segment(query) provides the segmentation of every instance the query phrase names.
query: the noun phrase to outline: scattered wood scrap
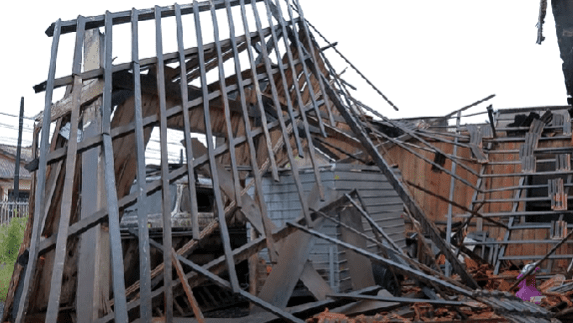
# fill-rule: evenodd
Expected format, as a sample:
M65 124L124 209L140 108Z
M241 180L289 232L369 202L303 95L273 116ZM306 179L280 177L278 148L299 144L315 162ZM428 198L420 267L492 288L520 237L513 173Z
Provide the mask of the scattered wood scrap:
M2 321L36 322L398 322L573 322L573 250L569 190L573 185L570 107L493 111L491 104L486 111L461 115L494 97L489 96L443 117L392 120L353 97L357 88L342 79L324 52L335 45L320 46L315 35L322 36L305 18L299 0L215 0L109 14L55 23L46 32L54 40L48 80L34 89L46 92L46 106L35 128L31 214L9 289ZM76 35L72 68L68 76L55 78L59 37L68 32ZM131 23L131 58L128 63L113 64L114 29L123 23ZM164 52L162 22L175 16L177 52ZM150 38L155 39L156 57L141 59L139 50ZM523 300L515 292L524 286L538 289L541 296ZM463 124L462 118L488 113L489 124ZM54 88L68 87L63 99L53 103ZM155 33L142 35L138 25L154 23ZM153 140L159 144L157 161L148 157ZM183 31L197 46L185 48ZM174 133L184 140L179 143L170 139ZM367 81L393 108L397 107Z

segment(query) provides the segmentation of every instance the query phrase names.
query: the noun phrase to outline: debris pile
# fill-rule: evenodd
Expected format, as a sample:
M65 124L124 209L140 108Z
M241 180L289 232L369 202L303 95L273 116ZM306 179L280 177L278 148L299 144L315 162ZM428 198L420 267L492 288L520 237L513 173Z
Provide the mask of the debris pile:
M572 235L569 189L573 186L571 112L570 107L551 107L467 112L494 97L488 97L442 117L391 120L353 97L353 86L344 80L325 54L331 50L341 55L305 18L299 0L216 0L116 13L55 23L45 32L54 39L48 80L34 88L46 92L46 106L36 123L33 161L27 166L34 175L30 218L11 283L3 321L90 322L282 322L569 322L573 320ZM55 78L60 35L75 34L74 58L70 75ZM116 26L131 23L131 56L115 63L114 41ZM164 53L162 23L171 19L176 25L177 52ZM159 133L160 165L152 165L146 155L153 132ZM155 38L156 56L141 59L139 49L150 38ZM53 90L66 86L65 98L52 103ZM461 123L477 115L487 115L488 123ZM144 34L138 26L150 23L156 27L153 35ZM170 159L174 144L180 160ZM366 77L349 62L345 61L359 76ZM393 108L397 107L368 82ZM184 47L189 35L194 47ZM173 143L174 132L184 140Z

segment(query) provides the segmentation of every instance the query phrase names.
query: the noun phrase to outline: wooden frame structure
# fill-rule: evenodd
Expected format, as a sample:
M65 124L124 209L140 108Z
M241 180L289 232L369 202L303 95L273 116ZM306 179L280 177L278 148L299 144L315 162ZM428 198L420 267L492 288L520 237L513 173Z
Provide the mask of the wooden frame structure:
M138 319L150 323L155 315L167 322L191 312L200 321L204 320L192 290L206 280L248 301L269 313L268 321L277 318L292 322L302 322L298 311L285 308L298 279L314 282L312 289L326 289L317 272L306 264L313 235L350 250L360 261L375 261L437 289L439 293L473 298L503 312L503 302L471 292L479 286L452 250L450 239L456 182L474 195L469 213L504 227L478 212L487 173L475 169L488 160L482 145L484 134L468 126L469 136L448 132L432 133L403 121L391 121L351 96L348 83L340 78L315 40L298 0L213 0L189 4L114 13L55 23L45 32L53 39L48 80L34 88L46 94L45 108L37 124L34 140L35 156L32 212L10 287L3 319L25 322L39 321L126 322ZM409 258L368 215L358 193L338 198L322 185L317 156L319 150L336 161L376 164L404 203L405 211L438 248L463 284L440 273L438 269ZM450 187L448 203L447 239L443 239L419 194L410 194L411 187L425 189L414 183L406 184L393 169L392 157L405 151L442 174ZM302 210L300 218L279 229L270 220L263 193L262 178L268 171L276 182L280 181L279 169L290 169ZM266 248L273 268L260 294L243 290L236 267ZM189 185L191 232L177 241L172 230L172 199L170 185L183 178ZM212 181L214 218L207 226L200 227L196 186L200 174ZM75 32L74 57L70 76L55 78L61 35ZM383 257L358 246L320 233L320 228L326 219L345 228L344 233L375 243ZM128 63L113 64L116 26L129 23L131 28L131 57ZM160 177L150 182L147 176L145 151L154 127L160 134ZM147 209L150 194L161 191L161 241L149 234ZM185 161L175 167L169 164L168 129L182 130ZM137 239L136 247L129 249L122 241L120 222L124 209L136 205L138 226L127 229L129 235ZM238 218L254 227L252 241L234 247L228 226ZM144 36L140 32L141 22L154 22L155 57L139 58ZM220 256L200 263L191 256L217 232ZM310 165L316 182L315 192L307 197L299 177L301 160ZM164 21L175 18L177 52L164 52ZM367 237L340 214L351 208L349 214L367 222L375 237ZM464 159L435 142L462 147L475 154ZM65 98L53 104L54 89L66 86ZM206 147L192 137L192 133L204 134ZM533 306L541 323L549 315ZM362 298L359 291L334 298ZM459 118L464 110L491 99L486 98L456 112ZM401 131L399 137L386 134L387 127ZM212 29L213 42L205 43L207 29ZM393 108L398 109L371 83L367 81ZM324 290L314 293L322 301L326 301ZM69 136L59 132L69 123ZM183 43L191 35L193 48ZM555 195L564 193L555 183ZM437 303L448 305L462 304L456 301ZM228 28L228 39L220 34ZM254 186L254 195L246 194ZM176 299L185 298L183 306Z
M308 117L313 119L325 135L322 114L326 112L334 127L333 116L321 77L316 74L314 49L301 17L296 17L290 5L300 8L298 2L275 3L261 0L270 27L263 29L256 1L233 1L225 0L132 11L54 23L46 33L53 38L51 65L47 82L35 88L46 91L46 106L42 120L39 160L36 181L34 219L28 238L30 262L16 274L26 278L15 281L20 289L16 319L23 322L29 313L47 306L46 321L55 322L61 314L62 294L66 292L67 270L74 266L67 257L77 245L78 236L101 223L107 223L111 258L114 320L127 322L128 308L125 296L123 261L119 227L120 212L128 205L137 203L139 212L138 238L139 244L141 318L147 322L151 317L151 286L150 249L145 207L146 196L159 188L163 193L163 263L164 315L168 321L173 315L172 244L169 183L184 176L194 184L196 168L207 165L215 192L215 210L232 291L242 294L235 269L235 262L227 228L227 218L241 206L245 189L238 166L249 165L253 175L258 201L262 200L260 181L261 173L270 170L278 181L277 167L289 163L301 188L294 154L303 157L305 146L313 165L315 160L312 140L311 127ZM145 149L151 128L159 124L161 144L161 180L145 186ZM132 58L129 64L113 65L113 26L131 21L132 35ZM77 33L72 75L59 79L54 78L60 35L70 32ZM170 172L167 156L167 127L185 130L186 166ZM87 31L104 26L102 66L94 69L82 68L82 50L92 50L84 42ZM151 19L156 23L156 58L144 60L139 59L138 22ZM170 16L176 17L178 52L164 54L162 20ZM229 158L234 192L224 197L220 189L220 161ZM182 18L186 14L194 19L196 48L184 49ZM267 247L276 255L271 224L266 217L264 203L257 203L263 224L260 234L266 237ZM204 45L200 12L210 12L214 29L214 43ZM202 131L207 137L207 153L199 157L193 148L190 131ZM200 241L195 186L189 185L194 241ZM52 106L53 89L66 85L71 92L67 105ZM50 123L57 120L57 128L65 121L71 123L71 134L67 141L58 136L57 129L50 143ZM87 191L78 189L78 179L86 189L86 182L99 182L91 193L98 195L97 204L90 215ZM98 150L103 160L87 173L79 158ZM102 105L94 107L85 103L87 88L97 82ZM230 38L220 41L217 11L227 14ZM99 122L101 126L89 137L78 140L78 129L90 122ZM230 9L235 6L241 7L239 17L247 36L234 35L236 14ZM51 274L49 297L44 299L34 291ZM235 77L226 77L223 62L234 59ZM207 84L207 73L215 68L219 73L219 83ZM116 102L113 95L124 89L130 90L130 99ZM63 175L65 187L60 195L51 189ZM87 106L101 112L101 118L87 119ZM239 55L247 51L249 69L243 71ZM211 139L223 133L225 144L215 147ZM46 259L54 262L51 270L38 271ZM136 194L126 194L135 178L137 185ZM187 85L197 77L200 81L200 89ZM255 26L249 26L248 10L254 14ZM288 7L288 18L282 18L281 6ZM165 63L179 63L179 70L168 68ZM256 44L262 51L258 60L253 48ZM255 300L262 308L273 309L271 305ZM276 51L277 62L271 62L270 53ZM284 40L285 53L280 53L279 44ZM310 223L310 213L305 206L305 217ZM300 193L301 203L306 206L306 197ZM125 151L129 147L135 147L135 153ZM77 294L76 307L83 300ZM236 94L236 99L229 99L229 93ZM277 311L283 316L293 318L287 313ZM142 76L142 68L151 72ZM267 119L267 115L274 116L274 122ZM299 135L299 128L304 131L304 137ZM318 168L314 167L320 184ZM256 65L262 59L264 66Z
M127 321L136 306L133 298L125 298L139 288L139 315L144 322L151 319L154 299L162 293L152 292L152 279L162 272L163 314L168 322L173 316L173 252L170 213L170 182L186 176L188 183L195 183L197 169L202 168L212 179L216 222L199 232L195 185L189 185L194 238L176 252L185 255L206 236L219 230L229 282L214 281L242 295L235 268L238 259L230 244L227 222L236 212L243 212L248 220L263 224L257 227L273 260L278 255L273 237L274 228L267 216L261 189L261 174L269 170L278 181L278 168L288 164L297 184L306 225L312 224L307 198L303 193L295 157L308 158L313 166L320 198L325 199L312 138L330 133L344 129L325 88L330 77L318 50L313 43L298 1L254 1L218 0L208 2L115 13L63 22L59 20L45 32L53 39L49 76L46 82L35 87L37 91L46 91L46 105L34 138L39 139L34 194L34 211L22 250L29 253L29 262L16 269L11 286L7 315L20 322L39 317L54 323L69 315L62 308L77 308L73 314L80 321L108 320ZM127 288L119 223L123 208L136 203L139 215L137 229L139 269L137 289ZM163 219L162 244L151 243L147 226L146 196L157 190L162 190ZM146 184L145 150L152 128L159 126L161 146L161 180ZM131 22L131 63L113 65L114 26ZM71 75L56 79L55 75L60 36L67 33L76 33ZM183 130L186 165L173 171L168 165L167 128ZM140 44L139 23L146 20L154 20L156 57L145 59L139 57ZM162 20L175 16L178 52L164 54ZM246 190L244 179L248 172L254 178L256 218L244 208ZM189 16L193 21L196 47L185 49L183 30L194 30L182 25L182 16ZM215 42L205 45L201 12L210 13ZM292 321L299 320L259 298L247 296L257 305ZM207 146L204 154L199 154L191 137L191 131L205 133ZM163 265L151 271L150 246L161 248ZM220 40L218 17L226 13L230 38ZM62 86L67 86L65 99L52 105L53 90ZM207 73L216 69L219 81L208 85ZM235 75L226 74L224 62L233 60ZM72 126L66 139L58 133L67 122ZM245 35L235 35L235 19L241 22ZM221 176L233 183L230 189L222 190ZM215 146L213 140L216 136L224 138L224 144ZM50 125L56 122L56 129L50 141ZM201 87L188 85L198 78ZM96 32L99 27L106 29L102 37ZM129 190L134 181L137 188L131 195ZM179 69L170 68L167 63L179 64ZM221 165L231 166L230 174ZM264 15L269 27L263 28ZM274 50L277 60L270 59ZM184 264L194 267L187 259ZM249 68L240 67L246 62Z

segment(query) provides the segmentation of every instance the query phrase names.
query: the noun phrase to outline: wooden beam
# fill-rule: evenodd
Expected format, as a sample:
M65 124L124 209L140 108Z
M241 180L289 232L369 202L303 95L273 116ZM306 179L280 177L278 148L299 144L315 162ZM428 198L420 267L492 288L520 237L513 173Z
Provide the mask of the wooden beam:
M322 277L313 266L311 262L307 261L301 274L300 279L317 300L326 300L326 295L333 292L330 286Z
M261 237L242 246L233 250L234 260L237 263L247 260L251 256L259 252L266 247L265 238ZM203 268L217 275L226 269L226 260L224 256L222 256L203 266ZM188 272L185 276L192 288L201 284L209 279L194 272ZM278 241L286 238L296 231L289 227L283 227L273 235L273 239ZM132 311L140 306L140 299L135 299L128 304L128 310ZM162 295L164 287L162 286L152 292L153 299L159 299ZM113 320L113 313L99 319L97 323L109 322ZM174 286L177 286L182 282L175 280Z
M112 35L111 14L107 11L106 16L104 70L104 80L105 82L103 100L102 134L103 136L103 150L106 200L107 204L110 248L113 283L113 292L117 300L114 309L116 322L126 322L128 319L126 308L123 255L119 225L119 210L114 167L114 156L111 136L110 135L111 130L112 80Z
M364 132L362 127L355 117L340 101L338 97L327 82L327 92L342 116L344 117L348 124L360 140L363 146L373 159L401 198L416 220L422 224L425 232L429 234L431 239L451 263L455 272L459 274L466 283L473 288L478 288L477 283L465 269L442 239L437 228L434 223L427 218L422 209L409 193L403 184L386 161L380 154L368 136Z
M114 116L114 121L111 133L112 138L115 140L128 135L134 131L136 123L132 122L122 125L115 123L116 118ZM82 142L78 144L78 152L82 152L95 146L102 145L102 137L99 135L95 137L85 138ZM169 121L169 127L177 127L180 126L172 121L182 112L182 105L175 105L167 110L167 117L173 120ZM47 159L49 164L64 158L67 149L63 147L50 152ZM159 116L155 113L143 118L143 125L147 131L151 131L151 127L159 122ZM242 88L252 84L252 79L242 81L242 87L235 84L227 86L226 92L245 90ZM188 102L189 108L198 108L202 103L204 98L200 97ZM221 97L221 90L215 90L209 94L209 98L210 102L215 99ZM261 127L252 130L252 136L260 136L263 132ZM246 142L247 137L235 137L237 145ZM267 124L269 130L276 128L278 125L278 120ZM266 73L257 75L257 79L264 79L269 76ZM192 114L189 119L201 118L200 114L196 115ZM143 99L152 100L152 97L148 96ZM307 112L311 108L305 108L301 110ZM273 69L273 74L278 72L278 69ZM204 131L204 129L191 129L197 131ZM38 170L36 168L31 168L30 171ZM250 120L248 112L246 118ZM194 112L200 109L191 109ZM295 114L298 116L299 112Z
M46 322L56 322L58 319L64 267L67 254L67 239L69 224L73 206L72 204L74 183L77 157L78 129L82 88L82 78L75 76L72 97L72 111L70 133L68 143L65 171L65 178L63 188L63 198L56 245L56 250L54 258L54 266L52 274L50 293L48 307L46 317ZM79 18L78 23L78 31L76 35L76 49L74 55L74 66L73 68L76 73L81 69L82 55L82 50L84 39L84 28L85 20Z
M229 104L229 99L226 91L222 91L222 95L221 99L223 103L225 116L225 123L227 131L226 134L227 142L229 146L229 150L232 178L234 189L234 195L236 203L238 207L242 207L242 199L240 193L240 180L237 167L238 167L236 155L235 142L233 131L234 130L231 121L231 116ZM219 38L219 29L215 7L212 1L210 10L213 23L215 44L217 55L217 66L219 73L219 84L221 89L225 89L227 87L225 77L225 72L223 63L224 59ZM230 53L226 53L226 58L230 58L234 55ZM247 46L245 42L244 49Z
M302 183L300 177L298 165L293 155L293 150L290 143L291 140L286 125L281 108L281 104L276 86L273 78L269 78L272 96L274 105L277 111L277 115L279 122L281 133L283 137L284 145L286 147L287 155L292 170L292 174L295 184L303 212L309 225L312 223L309 209ZM257 29L259 33L262 47L262 54L266 71L268 75L272 69L266 43L262 33L262 29L257 8L253 2L253 10ZM279 70L284 89L287 90L287 83L282 61L278 52L278 45L277 47L277 57L279 64ZM273 37L277 37L276 36L273 29ZM320 177L316 179L320 181ZM286 90L284 94L288 93ZM288 98L290 96L284 95ZM308 141L312 140L310 137Z
M372 269L372 264L369 259L351 250L346 250L345 255L350 275L353 290L358 290L375 285L374 276ZM359 232L363 232L362 218L356 208L344 208L339 214L341 222L355 229ZM340 228L341 236L341 240L347 243L351 244L360 248L367 249L367 244L365 239L351 231L343 227Z
M80 105L86 104L94 100L103 93L104 82L99 79L85 81L82 85L81 98ZM72 96L67 96L53 105L51 111L51 121L54 121L59 118L71 112L74 104L72 100ZM40 114L40 116L36 118L36 122L42 123L43 118Z
M85 304L77 308L77 318L79 323L90 322L104 314L106 307L105 303L108 297L110 284L109 245L109 232L98 225L80 237L79 256L77 269L78 281L76 292L76 304ZM101 151L99 147L95 147L82 153L82 175L81 188L82 196L89 196L94 198L86 198L82 199L81 209L78 220L85 219L105 206L104 199L103 161L99 158ZM103 60L103 35L97 30L86 31L84 47L84 69L87 70L100 68ZM98 135L101 128L101 115L102 99L100 97L83 109L84 138ZM85 85L81 91L86 91ZM96 81L103 84L102 80Z
M193 2L196 37L198 46L199 64L201 75L201 82L202 88L205 131L207 142L209 164L211 171L213 187L218 189L219 185L219 180L216 168L215 153L215 148L212 139L213 138L208 100L208 92L203 49L202 34L199 13L198 2ZM240 289L230 244L230 240L226 222L223 201L220 190L214 189L216 213L219 219L219 223L222 243L227 263L232 290L237 293ZM168 268L166 265L166 273Z
M267 127L268 122L267 121L265 109L263 105L262 93L258 79L254 77L257 73L257 65L255 62L255 57L253 52L251 39L247 38L247 51L253 78L254 91L256 96L256 104L258 108L262 125L265 135L265 140L268 157L270 160L273 179L278 182L279 179L276 161L272 148L272 140ZM240 0L240 9L244 29L246 33L250 33L245 8L244 0ZM271 82L272 78L270 78Z
M387 266L391 266L409 276L414 277L430 284L437 284L462 295L470 297L472 296L472 292L463 288L461 288L455 285L419 271L406 265L400 264L388 259L386 259L378 255L344 242L338 239L332 238L317 231L316 230L310 229L295 223L287 222L287 225L297 228L302 231L314 236L354 251L372 259L378 261Z
M177 254L173 248L171 253L172 257L173 264L179 278L182 283L186 295L194 313L196 318L199 323L205 323L205 320L203 314L200 309L196 299L195 298L187 280L185 278L185 274L182 267L180 262L176 256Z
M61 19L55 23L55 32L52 44L50 64L47 84L43 123L40 150L45 153L40 154L39 171L36 175L38 179L37 188L35 192L34 215L31 221L33 221L33 227L31 235L30 248L29 256L30 260L26 268L23 285L23 290L18 305L17 315L15 321L18 323L24 322L28 307L33 286L32 283L32 276L36 273L36 269L39 252L40 233L39 220L45 210L44 201L44 195L46 175L47 161L48 142L50 126L51 106L56 68L56 62L61 30Z
M198 3L197 9L191 4L181 6L181 10L184 15L195 13L196 9L199 12L208 11L210 7L210 3L214 2L216 10L225 7L224 0L216 0L214 1L205 1ZM113 13L113 25L125 24L131 22L131 16L130 11L123 11L121 12ZM86 30L103 27L105 22L105 16L101 15L99 16L91 17L86 25ZM139 10L138 20L141 21L153 20L157 17L154 8ZM76 20L70 20L68 21L61 22L61 34L76 32ZM165 7L159 7L161 14L161 18L175 16L175 11L173 6L167 6ZM53 37L55 28L55 23L52 23L47 29L45 33L50 37ZM231 6L235 6L239 4L239 0L232 0L230 3ZM252 0L245 0L249 4ZM263 0L254 0L254 1L259 2Z
M160 116L161 166L162 198L163 242L163 262L165 267L163 280L165 288L164 291L164 314L167 321L173 320L172 270L171 260L172 244L171 221L171 214L172 204L169 183L169 169L167 137L167 121L166 104L165 79L163 57L162 25L161 16L161 8L155 5L155 27L156 53L158 61L157 68L157 84L159 96Z
M266 310L281 317L290 322L303 323L305 322L295 317L291 314L285 311L246 292L241 289L239 289L238 293L247 300L260 306ZM177 256L178 260L184 264L192 268L193 270L201 275L206 277L214 283L222 287L227 289L232 290L232 284L226 281L202 267L181 256ZM150 243L157 248L162 249L164 248L161 245L153 240L150 240Z
M256 198L261 212L261 220L266 221L268 225L263 224L263 228L269 249L269 258L274 261L277 253L272 239L272 235L268 234L272 226L269 220L264 218L267 214L266 205L264 201L261 173L257 162L256 147L253 138L253 134L248 114L248 108L246 100L245 88L244 84L248 81L243 79L241 65L239 60L235 35L234 21L229 0L226 0L226 8L231 42L233 49L235 65L235 70L240 99L244 125L244 130L248 147L248 151L250 158L250 162L253 174L254 180ZM274 156L274 152L272 149L268 157L269 165L273 166L270 158ZM270 127L270 124L265 124L260 128ZM254 78L250 81L254 82Z
M139 55L139 28L137 18L137 9L132 9L132 61L134 96L134 104L133 115L135 123L135 144L137 177L136 182L138 195L137 200L138 224L139 273L141 285L141 297L143 305L140 308L140 318L144 321L149 321L152 316L151 299L150 248L149 244L147 196L147 180L145 156L145 148L150 136L149 130L146 134L143 124L143 113L141 87Z
M296 99L300 114L302 118L302 122L307 140L308 149L313 168L313 169L321 200L325 200L324 191L321 179L320 171L318 169L318 164L316 159L314 145L312 141L312 137L308 120L305 109L305 102L302 97L299 81L297 78L296 67L298 64L295 60L291 47L292 43L289 43L288 37L283 37L284 45L286 49L289 72L292 78L292 83L296 95ZM287 35L287 23L283 17L280 4L276 8L278 13L276 16L282 29L283 35ZM315 101L313 101L311 105L317 115L318 119L321 120L320 113ZM298 59L304 67L304 59L299 47L297 47ZM327 137L323 125L323 137ZM268 9L270 4L271 3L267 2ZM299 155L303 157L300 150ZM287 95L288 91L284 93ZM308 81L308 75L306 74Z
M86 69L86 71L80 74L83 80L89 80L99 78L103 75L103 68L99 68L97 69ZM61 77L54 80L54 88L58 88L64 86L71 85L73 81L73 75L69 75L67 76ZM114 73L131 70L131 63L125 63L113 66L113 71ZM166 63L176 62L178 59L178 52L173 52L164 54L164 59ZM197 57L197 47L189 48L184 51L186 59L192 59ZM152 57L150 58L143 59L139 62L141 66L148 66L157 64L157 57ZM47 86L47 81L43 82L34 86L35 93L39 93L45 91ZM251 33L253 34L238 36L236 41L240 43L244 42L247 37L250 37L256 40L256 33ZM206 52L214 50L215 43L205 44L205 50ZM221 42L222 46L227 46L230 44L230 40L228 39ZM269 28L265 29L265 33L269 33ZM263 0L256 0L259 1Z
M261 299L271 304L280 308L285 308L297 282L303 271L313 245L315 240L310 236L300 232L294 234L286 239L283 243L279 251L279 256L276 264L267 278L259 295ZM337 201L337 196L338 192L330 189L326 189L327 197L325 202L320 201L317 190L313 189L308 198L308 202L311 208L318 209L328 207ZM324 223L323 218L318 218L312 223L312 227L319 231Z

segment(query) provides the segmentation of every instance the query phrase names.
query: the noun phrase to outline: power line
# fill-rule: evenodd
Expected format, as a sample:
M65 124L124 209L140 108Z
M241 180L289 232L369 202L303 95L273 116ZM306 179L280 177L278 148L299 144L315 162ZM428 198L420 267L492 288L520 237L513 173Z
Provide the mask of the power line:
M3 144L8 144L13 146L17 146L17 139L9 138L3 138ZM28 147L32 145L32 141L28 141L23 139L22 142L22 147Z
M0 122L0 127L2 127L13 130L18 131L18 127L17 126L1 123ZM25 127L23 127L23 131L25 131L33 133L33 128Z
M19 118L19 116L18 115L14 115L3 112L0 112L0 115L4 115L12 117ZM36 120L32 117L29 117L23 116L23 119L32 120L30 121L34 121Z

